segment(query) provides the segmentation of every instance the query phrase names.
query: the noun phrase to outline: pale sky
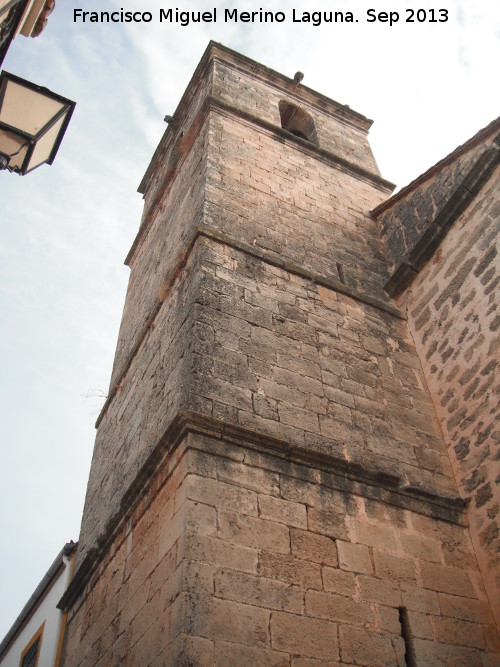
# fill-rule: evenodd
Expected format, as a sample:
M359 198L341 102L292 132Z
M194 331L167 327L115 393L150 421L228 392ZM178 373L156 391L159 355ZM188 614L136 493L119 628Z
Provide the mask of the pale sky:
M298 69L305 73L304 84L375 120L369 138L382 175L402 187L499 115L500 5L492 0L454 0L374 3L369 0L287 3L271 0L267 4L194 0L177 6L184 11L211 11L217 6L217 22L185 26L159 22L159 9L171 6L158 0L59 0L46 29L38 39L16 38L3 64L4 69L77 101L77 107L55 162L24 177L0 172L0 536L0 641L66 541L77 540L95 435L94 422L106 396L129 270L122 264L139 226L142 203L137 187L165 127L163 116L173 113L210 38L291 77ZM74 7L89 11L136 10L152 12L153 22L142 24L73 22ZM224 8L253 11L261 8L287 14L284 23L224 23ZM299 17L303 11L352 11L358 23L292 23L292 8ZM447 22L405 22L407 5L425 9L427 19L444 7L448 13ZM398 23L367 22L367 9L375 5L377 12L399 11Z

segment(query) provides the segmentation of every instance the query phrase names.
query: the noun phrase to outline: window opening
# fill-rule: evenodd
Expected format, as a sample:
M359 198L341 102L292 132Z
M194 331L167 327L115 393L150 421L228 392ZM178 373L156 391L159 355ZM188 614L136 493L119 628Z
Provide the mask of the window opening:
M20 667L37 667L40 651L44 624L40 627L25 648L21 654Z
M279 104L279 108L282 128L299 137L317 145L318 141L314 122L310 114L293 104L283 100Z

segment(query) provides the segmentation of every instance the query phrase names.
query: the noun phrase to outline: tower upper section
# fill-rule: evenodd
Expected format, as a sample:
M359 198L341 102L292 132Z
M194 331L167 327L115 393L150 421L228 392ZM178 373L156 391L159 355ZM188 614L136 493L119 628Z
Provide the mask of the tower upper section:
M282 128L300 137L289 117L296 109L308 115L313 125L312 136L308 137L306 131L302 137L309 141L319 149L374 176L381 176L367 139L372 121L344 105L338 103L308 88L295 79L291 79L217 43L210 42L172 118L172 122L163 137L140 184L139 191L148 197L158 175L159 157L164 155L180 133L185 132L207 101L226 107L274 130ZM290 112L287 118L285 104Z
M275 255L277 262L286 259L305 269L334 280L348 293L361 289L369 297L388 302L383 287L388 278L376 227L368 212L387 198L394 186L381 178L368 142L368 132L372 122L360 114L264 66L218 44L210 42L156 150L139 187L145 202L141 226L125 262L133 269L111 385L116 382L164 285L173 262L188 246L200 225Z

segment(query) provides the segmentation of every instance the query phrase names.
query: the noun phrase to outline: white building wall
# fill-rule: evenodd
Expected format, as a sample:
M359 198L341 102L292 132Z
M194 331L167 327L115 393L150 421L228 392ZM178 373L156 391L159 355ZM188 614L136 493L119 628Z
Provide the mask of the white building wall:
M55 667L63 614L56 606L68 585L71 572L71 559L64 556L63 559L65 566L54 579L51 587L45 594L35 611L31 616L0 662L1 667L19 667L21 654L41 626L45 622L41 643L41 647L37 667Z

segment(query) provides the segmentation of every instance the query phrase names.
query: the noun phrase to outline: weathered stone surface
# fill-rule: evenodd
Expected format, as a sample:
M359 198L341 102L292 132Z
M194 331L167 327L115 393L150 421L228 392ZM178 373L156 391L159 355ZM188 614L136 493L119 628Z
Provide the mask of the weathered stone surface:
M495 481L500 473L500 464L494 452L498 447L498 360L499 341L496 323L499 305L497 284L500 279L500 265L498 258L499 218L498 214L499 170L497 165L473 203L461 212L431 260L427 262L413 281L410 289L402 298L407 304L410 326L445 437L453 467L462 495L470 500L468 508L471 534L485 584L500 627L500 599L499 590L500 562L497 556L500 548L500 529L494 508L498 503L498 485ZM494 139L493 134L467 152L452 165L433 176L421 188L438 192L445 177L449 188ZM402 206L428 195L419 189Z
M311 616L350 624L363 625L373 622L373 614L371 608L367 603L358 601L331 593L327 594L315 591L308 591L306 594L306 613Z
M426 202L418 201L419 183L404 196L418 222L404 233L374 220L368 212L387 197L390 187L378 176L366 138L369 120L228 50L212 45L189 87L143 181L145 204L143 222L128 258L131 275L108 400L100 417L74 580L65 599L69 610L65 667L89 665L269 665L277 667L405 666L405 640L413 646L417 665L490 665L500 649L457 492L455 472L479 519L470 529L493 564L498 535L497 474L489 460L496 438L493 423L498 320L494 312L497 256L492 244L495 206L488 182L476 207L457 222L459 233L438 259L414 278L413 293L398 311L384 291L393 251L404 252L408 243L420 243L430 202L439 210L473 160L465 151L449 177L425 181ZM282 128L279 102L300 104L315 124L315 140L309 143ZM466 216L475 220L473 234L465 232ZM457 455L450 466L447 444ZM394 228L404 223L391 213ZM478 297L484 317L476 316Z
M381 667L394 667L394 665L404 665L398 659L396 649L390 637L361 628L346 625L340 627L339 632L340 642L341 658L343 663L362 665L378 665Z
M357 573L372 574L373 568L372 562L368 548L365 546L342 541L337 541L337 546L339 558L339 567L344 570L352 571Z
M291 529L291 551L293 556L307 560L335 567L337 566L338 562L337 552L334 540L325 536L315 534L305 530L301 530Z
M322 620L278 612L271 614L271 635L273 648L297 655L324 660L336 660L339 656L337 633L337 624Z
M270 667L289 667L290 662L290 658L288 654L283 652L240 645L233 642L224 642L223 641L215 643L215 658L211 665L215 664L221 667L232 667L236 665L243 667L255 667L255 665L267 665Z

